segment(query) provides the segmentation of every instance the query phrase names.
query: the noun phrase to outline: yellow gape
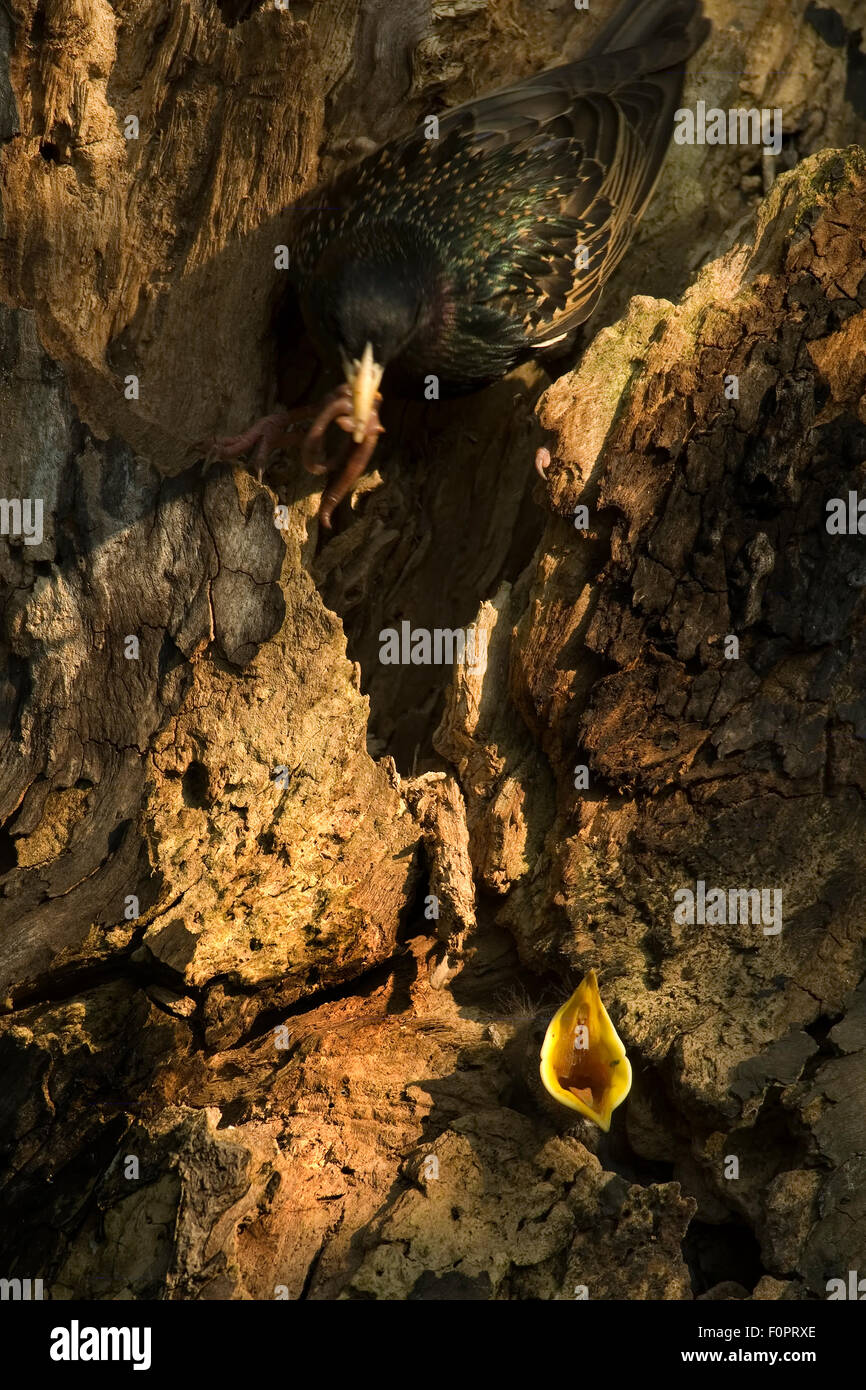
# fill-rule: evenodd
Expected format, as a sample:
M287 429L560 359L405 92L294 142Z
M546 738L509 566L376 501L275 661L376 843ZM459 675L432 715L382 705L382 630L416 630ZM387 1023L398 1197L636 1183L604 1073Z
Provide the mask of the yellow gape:
M590 970L574 993L554 1016L547 1030L541 1052L540 1075L545 1088L555 1099L591 1120L605 1132L609 1131L613 1110L626 1098L631 1086L632 1072L626 1053L600 998L595 970Z

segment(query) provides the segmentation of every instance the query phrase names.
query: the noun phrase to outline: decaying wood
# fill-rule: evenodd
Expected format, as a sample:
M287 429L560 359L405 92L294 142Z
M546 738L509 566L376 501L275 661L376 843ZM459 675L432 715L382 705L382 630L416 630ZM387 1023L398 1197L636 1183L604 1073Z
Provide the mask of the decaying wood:
M514 0L302 5L23 0L0 12L0 493L46 500L42 544L0 543L0 967L2 982L0 1132L5 1275L44 1278L54 1298L571 1298L580 1284L595 1298L823 1297L827 1278L858 1267L866 1224L864 1169L864 626L862 537L828 534L825 504L866 484L866 102L856 48L798 0L706 5L718 27L685 98L784 109L786 141L775 170L754 149L674 147L646 224L587 335L586 354L554 381L532 365L466 401L392 405L386 440L342 530L318 544L315 482L288 465L262 486L242 469L199 470L195 440L246 425L279 391L271 320L282 290L273 264L291 198L364 147L453 102L579 52L605 15ZM580 974L592 966L635 1068L635 1085L609 1136L574 1127L547 1105L537 1077L539 1030ZM695 881L782 889L784 929L675 923L672 895ZM401 623L486 632L485 660L450 669L380 662L381 631ZM858 26L856 0L834 11L849 38ZM295 345L300 396L317 374ZM539 443L553 458L542 483L531 466Z

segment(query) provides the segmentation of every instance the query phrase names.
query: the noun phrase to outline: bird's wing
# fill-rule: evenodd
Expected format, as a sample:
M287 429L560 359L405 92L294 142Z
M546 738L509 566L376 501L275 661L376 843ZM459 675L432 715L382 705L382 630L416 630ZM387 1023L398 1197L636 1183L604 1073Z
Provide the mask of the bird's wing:
M477 309L480 323L494 301L521 330L525 346L536 349L563 338L592 313L605 283L624 252L658 178L681 93L685 60L703 40L708 26L698 0L626 0L620 31L635 46L619 48L616 27L609 25L590 57L541 73L443 114L434 139L419 131L392 141L298 204L293 253L298 279L312 273L328 240L384 219L428 226L458 276L459 293Z
M523 326L529 348L553 346L592 314L605 283L623 255L657 181L670 139L673 116L681 97L684 58L691 51L696 37L677 28L695 12L693 0L668 8L668 21L645 48L608 52L545 73L458 109L440 124L440 136L459 134L493 166L506 159L511 165L515 195L525 197L526 220L510 212L516 230L499 249L503 273L510 258L510 281L503 293L526 305Z
M534 349L557 342L590 316L612 271L624 253L655 184L668 144L680 84L637 78L611 91L599 90L598 80L576 93L573 70L562 69L455 112L440 124L439 141L406 142L385 156L402 187L393 201L394 215L427 215L448 255L449 266L462 266L460 292L479 306L495 300L511 321L521 322L525 345Z

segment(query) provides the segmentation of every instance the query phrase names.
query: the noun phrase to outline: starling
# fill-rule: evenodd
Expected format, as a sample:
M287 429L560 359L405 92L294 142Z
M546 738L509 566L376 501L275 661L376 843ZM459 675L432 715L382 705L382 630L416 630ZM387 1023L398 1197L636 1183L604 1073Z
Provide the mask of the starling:
M311 472L329 471L322 454L325 431L332 422L352 434L355 448L323 493L319 514L323 526L363 471L381 433L379 383L405 393L434 377L443 395L482 388L528 358L561 355L599 301L604 285L622 257L657 182L681 97L685 64L710 32L699 0L626 0L584 57L459 106L438 118L438 131L417 130L387 143L293 206L289 244L290 270L308 332L324 361L342 369L346 382L327 398L305 441L301 460ZM296 423L287 412L277 412L235 439L219 442L216 457L235 458L255 446L259 469Z

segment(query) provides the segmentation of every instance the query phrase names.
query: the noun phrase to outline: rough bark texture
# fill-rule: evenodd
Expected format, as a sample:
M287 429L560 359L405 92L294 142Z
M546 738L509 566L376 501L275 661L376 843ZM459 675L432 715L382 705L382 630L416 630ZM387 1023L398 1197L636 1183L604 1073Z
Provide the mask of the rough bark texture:
M304 342L276 349L270 323L282 293L273 258L290 198L353 154L446 105L579 52L606 15L527 0L295 4L22 0L0 11L0 495L46 499L42 545L0 540L0 998L3 1269L68 1298L574 1298L814 1298L860 1263L866 1235L866 872L866 618L862 537L828 534L825 503L866 485L866 58L858 46L856 0L823 10L796 0L708 0L717 31L693 70L685 101L783 108L786 140L775 170L754 149L673 146L655 202L575 361L554 381L533 365L463 402L391 405L386 443L341 530L321 545L312 480L287 465L262 486L241 469L200 472L194 440L244 425L277 395L280 353L299 397L318 385ZM577 1126L540 1091L537 1052L549 1015L590 966L634 1065L634 1088L608 1136ZM784 928L676 924L673 893L695 883L782 889ZM488 653L481 667L383 666L378 633L408 618L416 628L482 628ZM542 441L553 455L543 484L531 464Z

